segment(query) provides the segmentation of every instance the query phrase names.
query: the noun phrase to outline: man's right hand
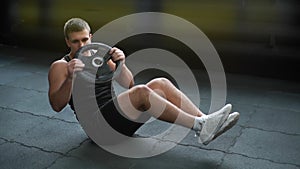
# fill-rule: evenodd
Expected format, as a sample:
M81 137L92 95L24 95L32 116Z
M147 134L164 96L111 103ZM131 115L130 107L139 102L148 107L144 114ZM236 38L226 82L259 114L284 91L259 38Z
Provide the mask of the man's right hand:
M74 73L80 71L82 71L85 65L81 60L75 58L73 59L72 60L68 62L67 68L68 72L68 78L73 79Z

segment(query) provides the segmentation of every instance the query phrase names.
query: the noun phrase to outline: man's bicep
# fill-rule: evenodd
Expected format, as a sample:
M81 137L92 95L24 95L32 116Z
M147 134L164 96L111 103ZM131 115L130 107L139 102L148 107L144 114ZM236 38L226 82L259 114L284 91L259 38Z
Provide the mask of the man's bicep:
M61 85L62 85L66 78L66 65L63 63L55 63L51 65L48 76L49 86L49 94L51 94L59 89Z

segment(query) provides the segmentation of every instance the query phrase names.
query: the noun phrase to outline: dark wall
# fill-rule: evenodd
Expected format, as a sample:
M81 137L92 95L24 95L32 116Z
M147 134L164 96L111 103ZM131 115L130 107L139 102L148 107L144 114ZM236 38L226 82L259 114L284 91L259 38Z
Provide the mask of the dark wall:
M137 12L148 11L160 11L176 15L189 21L198 26L210 39L216 48L224 65L226 72L247 74L279 78L299 81L300 77L296 72L300 72L299 64L300 60L299 48L300 44L299 25L299 18L300 14L298 11L300 4L297 0L235 0L221 1L199 0L155 0L112 0L108 1L100 0L69 0L63 1L53 0L3 0L1 7L1 16L2 24L0 32L0 43L7 45L11 45L48 51L52 51L64 53L68 50L64 42L63 31L63 25L66 20L72 17L80 17L85 19L90 23L92 30L96 30L105 24L120 17ZM148 38L154 40L159 43L162 38L165 43L165 37L160 37L154 36L146 36L134 37L125 42L119 44L128 52L146 47L151 47L151 44L145 44L141 46L139 39ZM180 44L172 39L168 39L168 43L164 46L170 50L176 50ZM187 61L192 66L197 67L200 63L192 61ZM192 54L188 51L179 50L190 54Z

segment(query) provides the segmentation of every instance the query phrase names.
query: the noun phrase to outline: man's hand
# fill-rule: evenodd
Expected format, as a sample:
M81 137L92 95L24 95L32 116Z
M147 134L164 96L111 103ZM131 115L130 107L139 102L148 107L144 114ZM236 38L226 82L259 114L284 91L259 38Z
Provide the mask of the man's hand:
M114 62L121 61L124 63L125 63L125 56L122 50L119 49L115 47L113 47L110 51L109 53L112 57L112 59Z
M75 72L82 71L85 65L84 64L81 60L77 59L73 58L75 59L72 59L72 60L68 62L67 68L68 72L68 78L72 79L74 75Z

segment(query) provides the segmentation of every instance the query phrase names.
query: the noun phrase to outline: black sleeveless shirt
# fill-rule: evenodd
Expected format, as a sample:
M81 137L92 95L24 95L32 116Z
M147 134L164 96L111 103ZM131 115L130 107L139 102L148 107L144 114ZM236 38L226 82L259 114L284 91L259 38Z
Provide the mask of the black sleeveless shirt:
M96 84L95 85L95 94L98 106L100 108L114 97L113 95L114 91L112 85L112 80L110 80L104 83ZM101 68L100 72L102 71L107 72L112 71L108 65L106 64L104 64ZM71 99L69 100L69 104L71 108L74 112L76 115L74 105L73 100L71 95ZM71 59L69 56L69 54L66 55L62 58L68 62L72 60Z

